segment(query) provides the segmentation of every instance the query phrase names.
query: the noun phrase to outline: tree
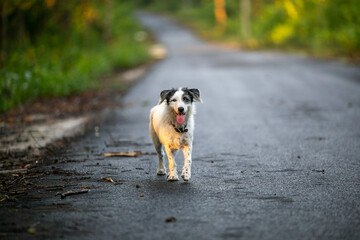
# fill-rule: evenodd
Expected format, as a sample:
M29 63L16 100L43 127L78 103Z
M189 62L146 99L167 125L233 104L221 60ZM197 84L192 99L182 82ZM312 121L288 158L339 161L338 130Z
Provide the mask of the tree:
M251 36L251 4L250 0L240 0L240 12L241 30L241 35L244 40L246 40L250 38Z

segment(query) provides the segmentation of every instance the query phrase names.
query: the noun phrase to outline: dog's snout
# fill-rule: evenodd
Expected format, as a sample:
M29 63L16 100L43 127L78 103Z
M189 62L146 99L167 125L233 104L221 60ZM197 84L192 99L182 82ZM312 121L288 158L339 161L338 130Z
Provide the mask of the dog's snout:
M179 107L178 109L179 113L183 113L184 111L184 107Z

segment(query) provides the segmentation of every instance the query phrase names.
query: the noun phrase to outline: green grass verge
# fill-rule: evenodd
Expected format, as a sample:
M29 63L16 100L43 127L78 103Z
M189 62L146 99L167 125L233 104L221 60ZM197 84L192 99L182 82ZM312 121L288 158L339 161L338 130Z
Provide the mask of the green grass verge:
M141 64L149 60L148 48L149 42L145 39L136 40L136 34L142 33L143 29L131 16L133 8L130 4L122 4L114 3L113 8L113 16L111 26L111 37L104 37L104 32L96 26L87 28L74 24L67 30L55 27L41 32L31 39L26 39L20 44L9 39L7 53L3 59L2 73L0 77L0 112L5 112L17 106L39 97L56 96L64 96L79 93L85 90L101 87L100 76L108 73L115 69L127 69ZM100 5L97 9L97 14L100 20L102 14L106 14L105 10Z

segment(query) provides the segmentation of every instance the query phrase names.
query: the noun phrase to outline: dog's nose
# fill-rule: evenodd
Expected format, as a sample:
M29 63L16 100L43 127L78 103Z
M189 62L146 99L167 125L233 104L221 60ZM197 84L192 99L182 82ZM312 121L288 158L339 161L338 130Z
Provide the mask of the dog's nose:
M184 108L183 107L179 107L178 109L179 113L183 113L184 112Z

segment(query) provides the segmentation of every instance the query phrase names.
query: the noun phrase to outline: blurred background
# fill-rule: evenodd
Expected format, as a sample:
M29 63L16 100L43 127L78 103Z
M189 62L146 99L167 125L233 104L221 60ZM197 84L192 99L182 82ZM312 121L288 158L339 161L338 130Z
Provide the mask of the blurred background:
M153 43L151 37L133 17L133 12L139 8L170 16L189 26L204 38L244 49L273 49L304 53L325 58L334 57L358 62L360 54L360 1L356 0L132 0L93 0L71 1L49 0L2 0L0 4L1 21L0 28L1 53L0 58L1 75L0 88L0 112L6 112L15 107L40 97L57 96L66 96L79 93L89 89L97 89L101 87L101 82L99 77L120 69L129 69L152 60L148 50Z
M234 0L199 0L167 1L161 0L145 1L140 1L155 10L170 13L199 30L203 36L240 44L244 47L253 48L262 48L267 47L285 49L295 49L308 51L325 56L341 55L351 57L358 57L360 44L360 2L356 0Z

